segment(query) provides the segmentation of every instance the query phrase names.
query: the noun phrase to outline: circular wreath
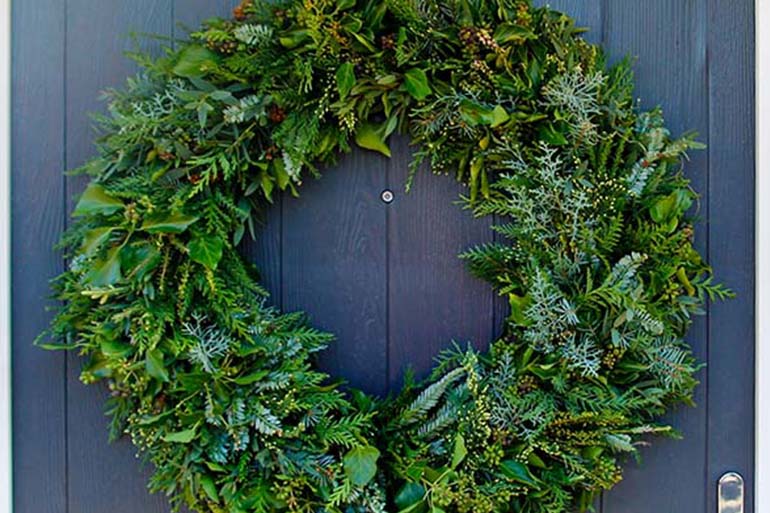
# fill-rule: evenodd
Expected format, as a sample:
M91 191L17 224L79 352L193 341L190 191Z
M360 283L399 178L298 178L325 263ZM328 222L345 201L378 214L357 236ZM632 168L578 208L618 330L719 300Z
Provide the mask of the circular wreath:
M231 20L213 19L159 59L137 55L143 70L122 91L110 91L109 115L100 118L99 155L81 170L94 178L76 204L74 224L63 239L71 264L54 285L63 304L52 325L53 347L78 349L86 358L82 381L108 380L112 437L126 433L155 468L149 487L200 512L561 512L588 507L596 494L621 480L619 462L651 433L672 434L672 428L655 422L672 404L691 402L698 365L683 338L694 313L701 311L707 298L728 296L692 245L693 225L687 212L696 197L680 169L686 151L699 146L691 135L672 140L659 111L641 112L634 105L629 63L608 66L600 48L585 42L569 16L519 0L290 0L277 4L243 0ZM427 160L435 173L452 173L469 187L463 203L477 216L496 216L499 242L471 248L462 256L474 274L490 282L510 303L510 315L488 353L458 347L439 356L433 373L423 382L408 381L401 393L383 400L339 388L312 361L333 338L308 326L301 314L284 314L269 306L255 270L238 252L239 242L279 190L296 194L302 180L356 145L389 155L388 138L395 131L407 133L418 148L413 167Z

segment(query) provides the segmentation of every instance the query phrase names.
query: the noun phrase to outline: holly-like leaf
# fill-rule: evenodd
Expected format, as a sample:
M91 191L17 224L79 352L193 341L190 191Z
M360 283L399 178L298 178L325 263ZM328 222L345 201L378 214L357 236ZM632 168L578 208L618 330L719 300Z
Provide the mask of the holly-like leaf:
M193 238L190 242L188 246L190 258L194 261L201 264L210 269L215 269L223 254L224 243L219 237L212 235L204 235Z
M169 433L163 436L163 440L167 442L176 443L181 443L185 444L191 442L195 438L196 434L196 428L191 428L181 431L177 432Z
M219 56L215 53L202 46L197 45L193 45L186 48L180 52L177 62L173 69L173 73L179 76L187 78L198 78L203 76L207 67L213 66L219 61Z
M145 359L145 369L150 376L163 382L169 382L169 375L164 363L163 354L160 350L156 348L147 352Z
M343 458L344 471L347 476L354 485L359 487L363 487L373 479L377 470L377 461L380 455L379 450L371 446L362 446L351 449Z
M385 127L377 127L370 123L365 123L360 126L355 135L355 142L361 147L375 151L377 151L388 157L391 157L391 151L385 141L384 130Z
M81 196L73 212L72 216L81 216L95 214L101 214L108 215L124 208L123 202L109 195L101 185L94 183L90 183Z
M193 223L200 218L179 213L175 214L158 214L147 217L142 225L141 229L150 233L182 233Z
M354 65L350 62L345 62L338 67L336 74L336 78L337 86L340 98L344 100L348 95L353 86L355 85L356 79L354 72Z
M432 92L428 82L427 76L423 70L418 68L412 68L403 75L405 80L404 84L407 91L411 96L419 101L425 99Z

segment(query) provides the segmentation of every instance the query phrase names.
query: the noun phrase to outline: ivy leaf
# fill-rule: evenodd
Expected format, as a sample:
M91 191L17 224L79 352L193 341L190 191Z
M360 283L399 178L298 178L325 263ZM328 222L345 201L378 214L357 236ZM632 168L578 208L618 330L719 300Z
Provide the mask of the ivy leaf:
M105 287L113 285L122 279L119 254L121 248L117 246L108 251L104 259L98 260L94 263L91 269L86 276L86 280L88 284L94 287Z
M514 460L504 460L501 465L501 471L503 475L509 479L534 487L537 486L537 483L528 470L522 463Z
M159 214L147 217L142 225L141 229L150 233L182 233L193 223L200 218L184 214L178 213L176 214Z
M73 212L72 216L81 216L95 214L109 215L125 207L122 201L109 195L101 185L94 183L90 183L81 196Z
M410 95L419 101L424 99L432 92L428 82L427 76L423 70L418 68L412 68L406 72L404 76L405 80L405 88Z
M193 45L186 48L180 52L177 62L172 71L176 75L187 78L197 78L202 77L205 73L204 69L214 65L218 62L219 58L217 54L202 46L197 45Z
M343 458L344 471L347 476L354 485L359 487L363 487L373 479L377 471L377 467L376 463L380 455L379 450L371 446L362 446L351 449Z
M163 357L163 353L157 348L147 352L145 359L145 369L150 376L163 382L169 382L169 376L164 364Z
M390 149L386 143L382 127L377 127L370 123L365 123L360 126L355 135L355 140L358 145L363 148L379 152L388 157L390 157L391 153Z
M455 438L454 450L451 464L451 468L455 468L463 461L467 454L467 450L465 444L464 439L460 433L458 433Z
M356 80L353 63L345 62L337 69L336 76L336 81L340 99L344 100L348 95L355 84Z
M194 261L201 264L210 269L215 269L223 254L223 249L224 245L222 240L218 237L213 235L204 235L193 238L190 242L188 246L190 258Z
M163 436L163 440L167 442L177 443L181 443L185 444L191 442L195 438L196 434L196 430L194 427L189 429L177 432L169 433Z

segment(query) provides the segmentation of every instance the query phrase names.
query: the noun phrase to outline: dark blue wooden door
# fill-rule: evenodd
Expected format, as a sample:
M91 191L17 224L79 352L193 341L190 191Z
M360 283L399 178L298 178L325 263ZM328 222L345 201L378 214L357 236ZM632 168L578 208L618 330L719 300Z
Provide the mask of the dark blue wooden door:
M27 0L13 3L13 152L14 492L16 513L166 513L165 498L145 493L146 478L128 441L108 446L102 408L105 391L80 385L78 356L46 353L31 346L32 339L45 327L48 280L62 269L61 257L51 248L66 224L73 197L84 187L81 180L62 176L61 170L79 165L92 153L90 112L104 108L96 99L100 90L121 84L134 67L121 54L131 47L130 32L178 36L207 16L227 13L235 2L224 0ZM748 480L750 513L753 449L753 4L751 0L555 0L551 2L591 29L587 39L605 44L612 60L627 54L637 55L637 88L643 107L662 103L673 131L697 130L710 149L694 154L686 170L702 195L698 244L723 280L737 291L739 299L712 307L689 336L698 356L706 363L696 398L699 407L674 411L671 421L683 432L684 441L657 441L643 452L644 465L628 464L625 481L597 504L603 513L715 513L715 482L725 470L739 470ZM316 325L335 333L339 339L323 357L324 368L371 392L381 393L398 386L407 365L424 374L436 354L454 340L483 347L492 339L505 312L487 286L469 276L455 255L469 246L493 239L486 221L474 220L453 203L462 188L450 178L421 172L410 195L402 193L411 149L400 139L390 159L359 151L345 157L339 166L325 171L323 180L305 184L300 198L282 198L267 214L265 230L242 250L261 266L275 304L286 310L307 310ZM395 192L391 203L380 200L385 189ZM143 46L158 49L159 43L141 39Z

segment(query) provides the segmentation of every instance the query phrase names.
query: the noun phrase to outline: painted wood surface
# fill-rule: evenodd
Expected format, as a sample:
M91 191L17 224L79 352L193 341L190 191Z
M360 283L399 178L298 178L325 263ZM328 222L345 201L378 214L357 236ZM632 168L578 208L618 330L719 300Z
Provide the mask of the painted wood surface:
M164 498L145 493L147 469L140 466L128 441L108 445L102 406L107 391L79 383L79 359L34 348L30 343L47 323L48 280L63 269L62 257L51 248L66 223L73 199L85 184L81 178L62 177L61 170L81 164L93 151L90 112L103 111L97 92L119 84L136 69L121 53L133 47L130 32L180 38L203 19L229 13L236 0L30 0L13 4L13 151L14 491L16 513L161 513L169 510ZM749 0L541 0L576 17L579 25L591 28L585 38L605 45L611 62L628 55L636 56L637 92L645 108L661 103L673 133L695 128L710 148L693 154L685 169L702 195L697 244L713 264L718 276L738 293L737 300L712 306L688 336L697 354L706 364L696 396L698 408L680 408L668 417L686 437L681 441L657 440L643 451L643 466L628 462L625 481L596 505L604 513L681 513L715 511L715 482L724 470L741 470L751 489L753 461L753 51L753 3ZM473 220L453 202L463 188L450 178L421 171L410 194L403 192L411 152L404 138L394 141L393 159L358 150L342 158L339 166L324 170L323 181L307 180L300 198L278 198L264 216L264 226L255 240L243 243L243 254L258 265L276 307L306 310L315 325L337 334L338 340L319 362L325 369L370 392L383 393L399 386L407 366L424 376L434 355L454 342L486 348L507 310L486 285L468 275L455 255L469 246L494 239L486 220ZM157 52L160 42L139 36L141 46ZM387 205L379 197L386 188L394 192L394 201Z

